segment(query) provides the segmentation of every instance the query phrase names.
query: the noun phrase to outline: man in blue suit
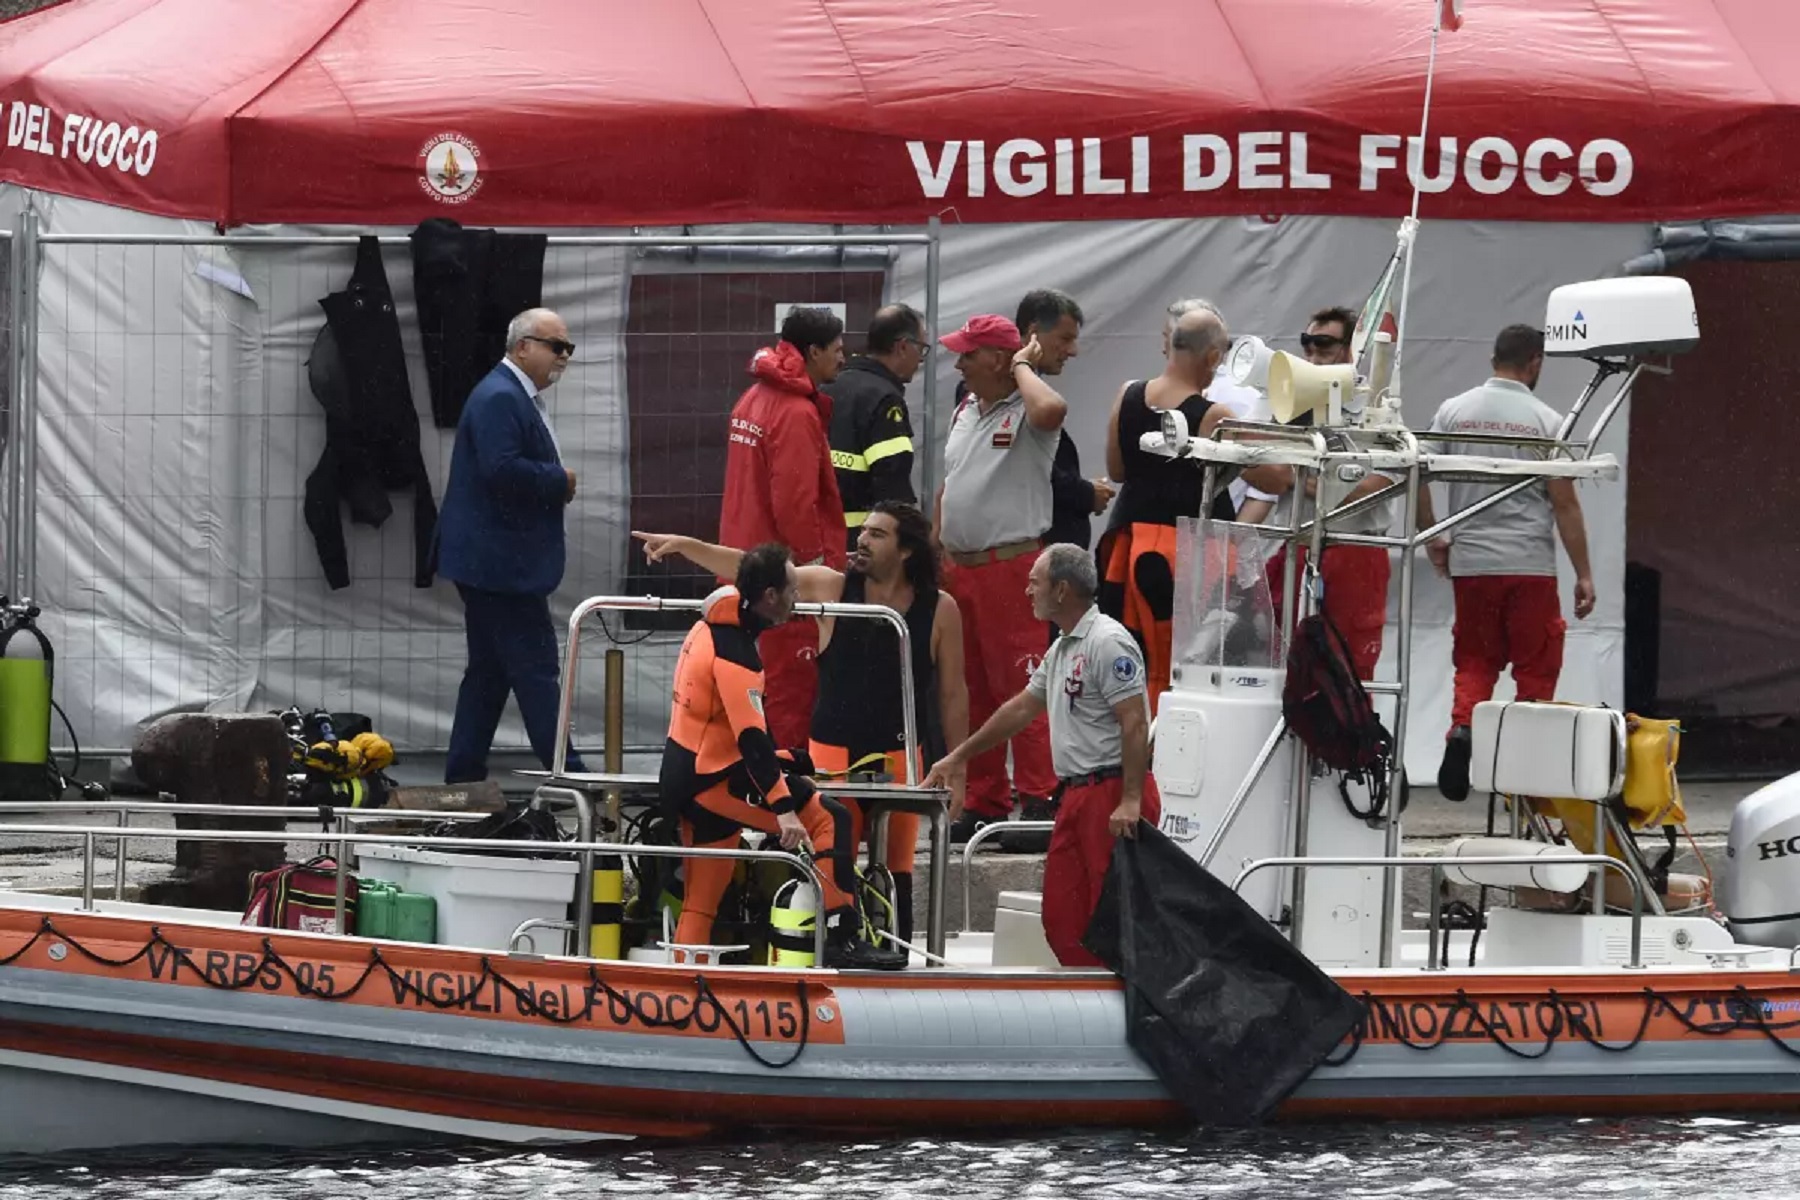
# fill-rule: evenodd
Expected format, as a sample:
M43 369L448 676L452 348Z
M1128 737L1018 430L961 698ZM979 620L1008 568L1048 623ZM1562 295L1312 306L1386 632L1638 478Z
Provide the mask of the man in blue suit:
M547 769L553 761L559 694L559 650L547 599L565 572L564 509L576 493L576 475L564 467L541 393L560 378L574 350L564 319L546 308L520 313L508 326L506 357L473 388L460 416L438 524L438 573L456 584L464 605L469 660L458 696L445 766L447 784L486 779L488 753L509 692L515 697L534 752ZM569 770L586 769L571 749L566 763Z

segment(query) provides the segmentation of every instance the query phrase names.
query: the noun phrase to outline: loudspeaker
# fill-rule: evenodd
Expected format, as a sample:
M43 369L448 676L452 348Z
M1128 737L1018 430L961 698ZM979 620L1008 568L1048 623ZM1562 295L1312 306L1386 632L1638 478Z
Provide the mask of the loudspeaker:
M1317 366L1285 352L1276 352L1270 360L1268 370L1268 394L1272 416L1280 423L1291 423L1304 414L1328 409L1333 383L1341 384L1341 404L1352 404L1356 379L1354 365Z

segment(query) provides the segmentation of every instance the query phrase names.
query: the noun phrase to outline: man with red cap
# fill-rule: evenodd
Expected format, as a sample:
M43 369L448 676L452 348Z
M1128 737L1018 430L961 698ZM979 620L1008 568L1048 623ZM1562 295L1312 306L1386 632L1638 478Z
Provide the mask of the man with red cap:
M1033 615L1026 591L1027 579L1052 515L1051 475L1067 407L1065 400L1034 370L1044 352L1036 337L1023 346L1016 324L999 315L978 315L940 341L953 354L969 395L953 419L945 447L944 478L934 515L935 532L947 558L944 586L956 601L965 621L965 659L971 725L979 726L1024 685L1045 654L1044 626ZM1005 741L968 761L965 810L953 830L953 840L966 841L982 825L1011 816L1014 794L1047 799L1056 789L1046 723L1041 713L1010 739L1012 779L1007 778Z
M757 351L749 367L756 382L740 397L731 415L718 543L743 550L770 542L786 545L798 566L820 564L842 571L846 563L845 523L827 436L832 402L818 387L835 379L844 362L842 322L828 309L796 306L785 317L777 345ZM758 643L766 677L763 701L768 731L779 748L806 745L817 686L817 633L811 620L773 626Z

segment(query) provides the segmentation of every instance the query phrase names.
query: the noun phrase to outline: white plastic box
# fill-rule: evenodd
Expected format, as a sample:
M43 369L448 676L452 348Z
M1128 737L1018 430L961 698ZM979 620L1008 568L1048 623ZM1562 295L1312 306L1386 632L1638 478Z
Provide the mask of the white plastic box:
M450 853L390 845L370 845L359 848L363 873L386 880L405 890L430 895L437 901L438 943L462 947L506 951L513 930L526 920L566 921L579 866L574 859L534 859L511 856ZM563 948L553 931L539 931L534 945L559 951Z

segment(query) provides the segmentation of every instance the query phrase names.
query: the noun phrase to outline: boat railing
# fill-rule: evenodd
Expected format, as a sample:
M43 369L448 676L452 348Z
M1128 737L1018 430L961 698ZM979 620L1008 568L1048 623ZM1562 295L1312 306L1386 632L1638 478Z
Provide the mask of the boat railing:
M566 760L573 732L582 628L593 615L607 611L638 612L704 612L704 599L600 595L581 600L570 614L552 766L547 773L524 772L544 779L536 794L545 802L572 805L577 814L578 837L591 838L594 832L593 794L605 795L614 822L623 789L655 781L622 773L624 687L619 652L609 652L606 692L607 772L569 772ZM895 785L824 784L823 789L833 795L856 796L871 803L871 819L879 830L884 824L879 812L913 811L930 821L932 851L928 873L927 961L945 954L945 862L948 856L947 791L920 788L919 742L910 628L902 615L887 605L807 602L795 605L794 616L883 620L895 631L898 646L905 781ZM585 955L590 951L591 894L584 889L576 898L577 953ZM584 874L592 871L591 857L580 859Z
M535 855L571 855L584 862L600 855L728 859L781 862L794 868L818 890L823 886L819 870L813 859L785 850L670 846L639 843L564 841L525 842L514 839L438 837L402 834L371 834L340 831L298 838L288 831L242 830L189 830L54 824L0 826L0 833L21 837L80 837L82 845L81 911L95 911L97 845L110 842L122 861L126 842L137 840L179 841L187 840L284 845L298 839L335 845L335 932L347 936L347 851L352 846L398 846L455 851L528 851ZM824 920L814 921L814 962L823 964L826 929ZM185 806L221 808L247 819L253 810L223 806ZM577 890L591 892L591 879L577 875ZM270 818L291 814L298 810L270 810ZM158 811L183 807L174 804Z
M567 755L573 728L573 711L577 688L582 626L594 614L605 611L667 612L672 611L703 612L705 600L648 596L600 596L589 597L577 604L569 617L567 647L561 683L556 741L551 770L552 780L567 778ZM794 616L885 620L897 633L902 694L902 731L907 787L919 785L918 738L910 630L903 615L886 605L806 602L794 606Z
M974 852L981 843L998 834L1020 832L1049 833L1054 827L1054 821L1032 820L995 820L976 830L964 846L961 858L962 890L962 935L973 931L972 914L972 873Z
M397 809L378 809L324 806L302 809L285 807L255 808L250 806L152 801L91 801L59 802L21 801L0 802L0 815L47 813L111 814L117 817L116 829L130 828L132 816L145 814L223 816L252 819L280 820L290 824L309 821L332 822L338 830L347 832L352 824L362 821L404 822L411 821L433 824L477 822L488 818L491 813ZM128 860L121 845L115 853L112 899L124 900ZM205 840L204 831L188 831L195 840Z
M1441 927L1440 907L1437 902L1445 866L1512 866L1551 863L1589 866L1591 872L1612 869L1618 871L1631 885L1632 899L1629 969L1643 968L1641 948L1645 896L1641 880L1617 857L1601 854L1578 854L1540 860L1503 855L1359 856L1284 856L1255 859L1245 865L1231 885L1236 893L1251 876L1268 868L1293 868L1297 873L1315 867L1357 868L1381 867L1390 880L1405 868L1429 867L1433 873L1428 922L1427 971L1438 970Z

